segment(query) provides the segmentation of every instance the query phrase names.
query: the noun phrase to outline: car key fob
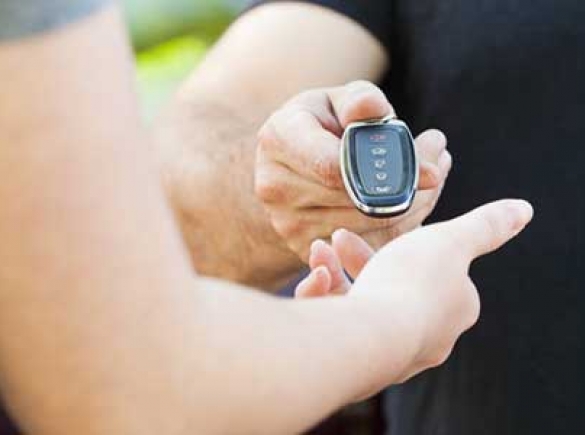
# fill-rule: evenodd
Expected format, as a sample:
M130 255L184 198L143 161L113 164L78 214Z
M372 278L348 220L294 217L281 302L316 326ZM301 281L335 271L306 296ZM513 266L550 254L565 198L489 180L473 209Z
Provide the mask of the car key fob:
M419 169L412 134L405 123L392 117L388 117L384 119L352 123L346 130L342 139L341 156L341 170L346 189L352 201L359 210L368 216L381 218L400 215L410 209L415 196L418 183Z

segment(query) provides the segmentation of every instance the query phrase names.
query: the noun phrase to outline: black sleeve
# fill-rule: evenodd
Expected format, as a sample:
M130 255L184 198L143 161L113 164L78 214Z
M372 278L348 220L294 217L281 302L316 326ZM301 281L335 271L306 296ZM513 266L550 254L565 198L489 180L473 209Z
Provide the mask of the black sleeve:
M352 19L364 27L378 39L388 50L390 46L391 25L392 15L392 0L294 0L300 2L314 4L329 8L342 14ZM290 2L290 0L253 0L251 7L255 7L263 4L283 1Z
M82 18L111 1L109 0L0 0L0 40L24 37L32 34L45 32Z

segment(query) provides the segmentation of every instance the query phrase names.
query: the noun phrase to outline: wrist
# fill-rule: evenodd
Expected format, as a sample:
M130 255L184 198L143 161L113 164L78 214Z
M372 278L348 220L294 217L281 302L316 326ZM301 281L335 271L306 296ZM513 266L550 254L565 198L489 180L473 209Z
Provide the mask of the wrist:
M203 201L177 212L179 223L194 267L199 274L234 282L250 287L258 288L267 291L276 292L290 282L301 271L303 264L297 256L279 239L267 222L262 221L263 216L247 215L250 209L233 207L228 210L216 207L212 208ZM237 215L237 219L232 218Z
M357 310L361 311L361 316L369 329L369 334L372 339L373 359L380 361L373 373L377 382L381 382L384 387L390 385L402 383L417 370L419 358L424 349L424 331L426 327L426 318L419 302L407 291L402 292L399 285L387 285L388 294L378 295L363 289L361 286L351 293L349 298L354 299Z

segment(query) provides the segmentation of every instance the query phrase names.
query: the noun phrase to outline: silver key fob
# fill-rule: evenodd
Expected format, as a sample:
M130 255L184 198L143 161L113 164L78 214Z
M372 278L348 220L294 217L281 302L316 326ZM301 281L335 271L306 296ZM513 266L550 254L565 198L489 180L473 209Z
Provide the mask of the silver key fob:
M389 217L399 215L409 210L415 197L418 182L419 170L413 137L405 122L389 117L381 120L359 122L349 125L343 136L341 151L341 169L346 190L356 207L365 214L372 217Z

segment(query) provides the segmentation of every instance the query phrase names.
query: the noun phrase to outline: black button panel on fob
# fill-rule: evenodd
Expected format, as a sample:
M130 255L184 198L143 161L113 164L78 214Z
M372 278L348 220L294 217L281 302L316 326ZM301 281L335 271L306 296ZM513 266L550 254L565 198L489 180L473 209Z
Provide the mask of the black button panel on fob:
M380 217L394 216L406 212L410 207L415 195L418 178L418 166L412 136L406 124L396 119L387 118L380 120L356 123L349 126L345 132L341 154L341 165L345 186L356 207L369 216Z

